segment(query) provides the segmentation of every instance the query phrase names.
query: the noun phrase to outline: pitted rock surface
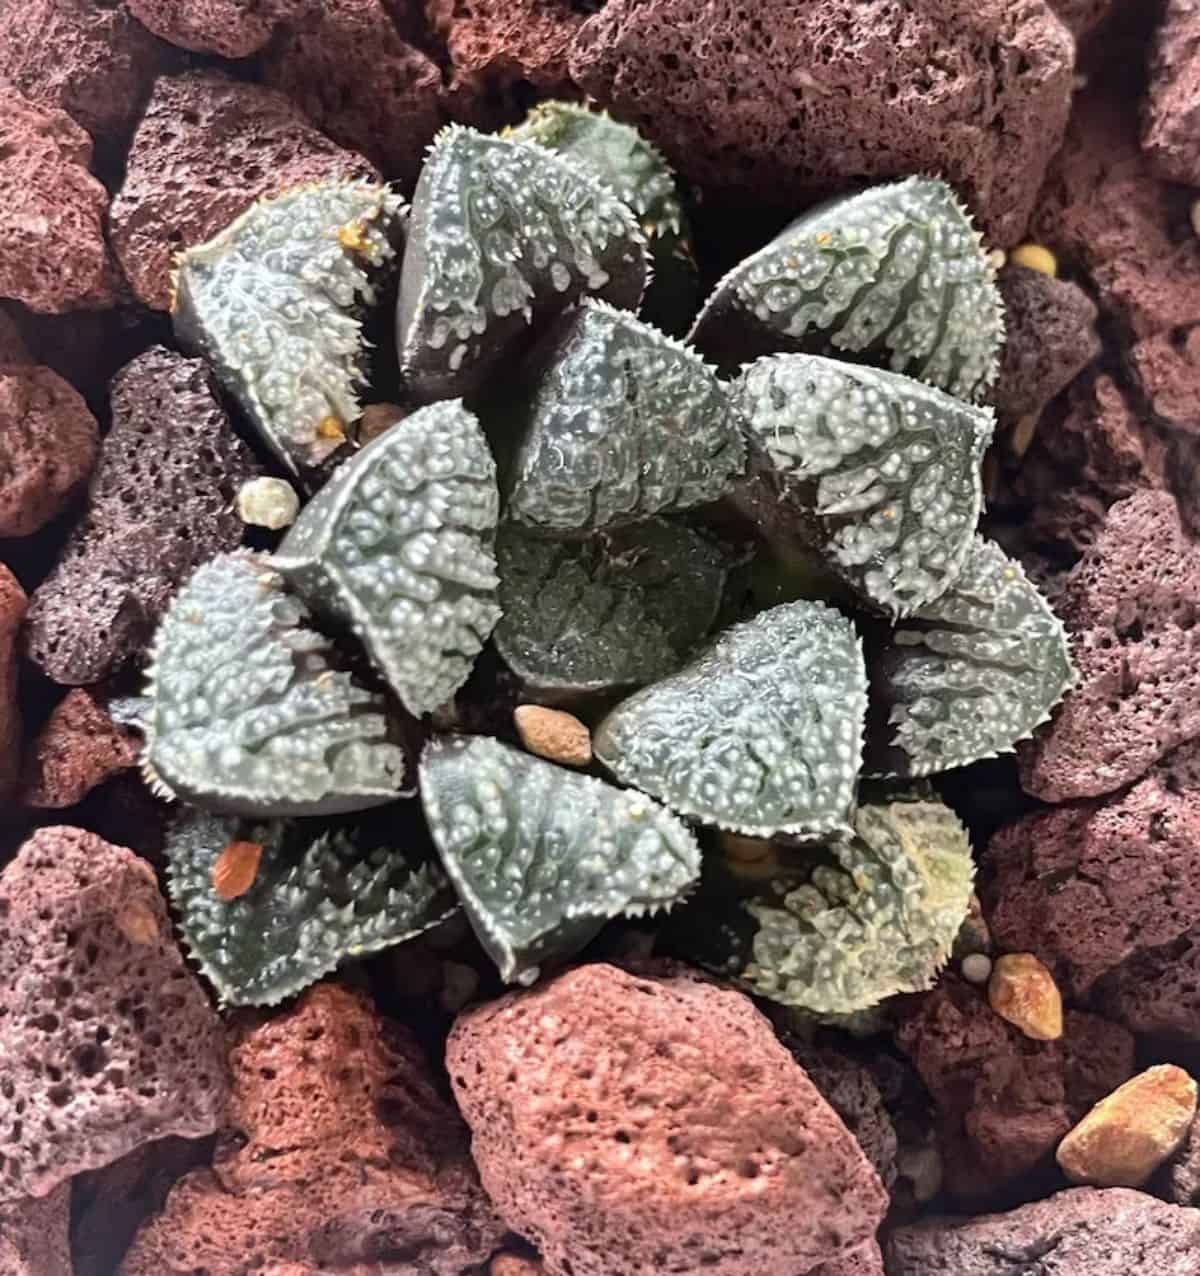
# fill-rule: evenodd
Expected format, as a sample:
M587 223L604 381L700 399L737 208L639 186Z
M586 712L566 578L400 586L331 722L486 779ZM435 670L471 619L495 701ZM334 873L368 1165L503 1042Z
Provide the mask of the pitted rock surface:
M69 686L99 681L144 647L176 587L203 561L238 544L244 529L234 505L240 483L256 474L255 460L232 428L217 399L205 364L156 346L140 355L112 381L112 428L103 440L99 461L89 487L87 512L68 540L54 569L33 595L27 629L29 655L51 679Z
M226 1130L212 1169L190 1173L173 1188L163 1212L142 1228L120 1270L123 1276L190 1276L200 1267L211 1276L257 1276L264 1268L309 1263L323 1271L374 1270L397 1262L407 1271L453 1276L487 1259L505 1233L482 1191L468 1154L466 1128L436 1088L420 1046L405 1028L379 1019L365 996L326 982L307 991L293 1008L273 1016L247 1020L230 1053L233 1087Z
M330 139L367 157L387 179L399 182L411 194L428 145L441 123L442 73L426 54L404 41L381 0L327 0L321 20L312 27L288 31L271 49L264 66L265 83L285 93Z
M888 1276L1127 1276L1139 1272L1165 1276L1193 1276L1200 1247L1200 1210L1179 1208L1136 1190L1075 1188L1005 1213L971 1218L936 1218L898 1229L889 1239L886 1256Z
M1177 1204L1191 1207L1200 1206L1200 1119L1193 1121L1190 1132L1181 1149L1160 1172L1155 1182L1155 1189Z
M460 1016L447 1044L447 1066L459 1105L472 1129L474 1155L486 1188L507 1224L538 1246L549 1276L624 1276L654 1270L706 1270L717 1276L791 1276L863 1245L874 1232L888 1201L881 1183L855 1141L745 996L686 973L644 978L601 963L579 967L527 993L511 995Z
M74 827L51 826L34 832L0 876L0 1053L8 1061L0 1088L0 1125L11 1133L0 1152L0 1201L49 1192L75 1174L110 1163L147 1140L173 1135L192 1137L210 1134L220 1122L227 1093L222 1025L174 943L169 917L150 866L131 852Z
M22 799L27 807L55 809L73 806L111 775L136 765L139 751L134 735L117 727L109 716L83 688L74 688L55 708L35 739L26 762Z
M0 79L0 297L18 300L34 310L52 313L110 306L116 299L117 276L104 236L104 220L109 201L105 188L88 170L92 154L90 137L64 111L38 106L8 82Z
M1098 985L1095 999L1107 1015L1124 1023L1137 1033L1200 1043L1200 923L1165 945L1141 949L1104 976ZM1195 1203L1200 1205L1199 1194Z
M0 365L0 537L29 536L61 512L86 479L96 459L99 440L97 424L80 393L47 367Z
M1164 426L1200 436L1200 325L1189 329L1179 329L1145 338L1133 344L1129 351L1129 364L1140 385L1151 412Z
M818 1266L807 1276L886 1276L882 1252L877 1241L871 1240L846 1256Z
M1056 608L1069 629L1080 681L1059 707L1051 723L1020 751L1022 785L1030 794L1051 802L1106 793L1133 782L1173 749L1200 734L1200 545L1183 529L1175 500L1165 492L1142 492L1112 506L1096 541L1070 574Z
M19 783L22 745L22 722L18 699L19 658L18 637L27 608L27 598L19 583L7 566L0 562L0 803L5 803L11 796Z
M1156 173L1165 179L1194 187L1200 186L1200 2L1196 0L1167 0L1164 18L1156 34L1152 58L1150 90L1146 104L1142 144Z
M124 183L111 204L111 236L115 251L137 296L150 307L166 311L170 303L170 276L174 256L182 248L207 241L259 198L327 176L378 177L367 160L338 146L314 128L288 98L274 90L233 80L212 71L159 78L132 140Z
M5 1276L73 1276L68 1230L71 1199L71 1186L65 1183L43 1198L27 1198L0 1205L0 1272Z
M13 310L17 309L9 303L0 303L0 364L7 366L20 366L33 362L33 360L18 323L4 306L9 305Z
M167 64L168 50L133 18L121 0L22 0L0 6L0 68L24 94L46 110L63 110L96 139L123 141L131 130L155 76Z
M194 52L215 54L234 59L248 57L264 48L280 24L301 25L312 20L320 0L246 0L126 0L127 7L146 28L169 43Z
M783 8L761 0L611 0L579 29L571 53L570 70L578 86L657 142L683 175L705 186L736 187L768 199L790 202L838 184L924 172L939 173L959 189L987 232L1002 247L1017 241L1026 228L1041 178L1062 137L1070 105L1074 46L1068 32L1045 4L984 0L972 5L888 0L865 7L856 0L801 0Z

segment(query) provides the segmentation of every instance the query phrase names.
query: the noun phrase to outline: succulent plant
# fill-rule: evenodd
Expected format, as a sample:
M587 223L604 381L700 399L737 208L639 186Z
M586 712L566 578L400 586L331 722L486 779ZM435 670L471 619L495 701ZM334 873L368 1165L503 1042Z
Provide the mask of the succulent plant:
M375 276L395 255L394 241L399 235L404 202L383 187L360 181L333 179L258 201L210 241L184 250L178 258L172 301L173 324L180 341L207 357L223 386L237 400L272 449L293 472L317 466L345 442L347 425L361 413L356 388L364 381L365 343L357 305L376 301Z
M882 776L923 776L1011 750L1042 723L1075 680L1065 628L1019 566L997 546L976 535L963 568L949 591L896 628L886 643L876 643L869 660L873 716L888 724L868 736L867 770Z
M445 401L420 409L383 433L338 468L297 519L273 558L274 567L312 607L348 623L405 706L418 716L443 704L463 683L501 613L494 597L498 583L493 546L499 506L494 463L477 420L456 401Z
M535 314L543 322L588 291L620 305L636 306L642 297L648 270L645 240L631 211L586 169L535 144L493 137L452 124L436 137L417 184L397 304L397 347L401 368L413 393L424 399L455 397L471 390L529 329Z
M866 678L861 648L852 623L821 603L797 602L776 607L727 630L684 669L624 700L603 720L594 735L594 755L621 781L653 795L681 814L734 831L765 837L784 831L806 837L831 836L848 829L858 775L866 700Z
M498 653L527 686L554 698L637 687L675 671L709 631L717 617L731 564L728 555L714 542L683 525L654 519L598 533L584 541L555 542L526 533L510 524L501 528L497 543L503 616L493 635Z
M744 445L725 392L711 370L686 347L622 311L600 302L585 301L569 318L535 390L516 457L506 512L512 520L559 534L581 533L619 521L686 509L717 499L744 465Z
M1003 338L1003 309L992 266L967 213L950 187L942 180L914 177L830 202L797 218L779 236L728 273L710 296L693 327L692 338L699 350L728 368L759 354L798 350L881 363L968 400L980 400L996 377Z
M533 982L543 961L576 953L613 917L642 915L671 907L698 878L700 863L699 846L684 824L648 798L566 770L487 737L451 737L430 742L420 765L421 791L430 830L474 930L506 981Z
M771 475L779 501L795 513L799 534L822 553L829 565L868 599L893 617L905 616L942 595L958 573L971 545L982 504L981 462L995 423L991 409L978 408L904 376L809 355L786 354L762 358L745 368L732 392L732 403L746 424L758 463Z
M310 821L273 821L257 824L194 809L185 811L169 830L166 846L168 890L189 949L225 1005L272 1005L302 990L347 960L372 954L411 938L449 916L458 907L443 874L435 864L414 865L402 852L390 846L359 851L353 830L313 828ZM214 871L229 845L244 838L262 848L253 884L236 898L224 899L214 888Z
M329 666L330 641L306 625L307 610L284 590L283 579L264 556L241 552L219 556L199 568L178 593L157 631L148 679L143 760L147 778L159 794L179 797L213 811L260 816L327 814L364 808L395 800L405 777L405 752L387 740L381 701Z

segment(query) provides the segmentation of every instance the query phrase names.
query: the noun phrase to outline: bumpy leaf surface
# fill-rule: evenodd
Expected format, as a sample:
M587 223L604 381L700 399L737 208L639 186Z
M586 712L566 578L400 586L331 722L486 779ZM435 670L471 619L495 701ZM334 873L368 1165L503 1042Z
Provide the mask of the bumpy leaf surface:
M694 352L626 313L598 302L585 302L572 316L550 358L533 395L515 463L507 513L518 522L563 534L586 531L618 521L685 509L717 499L744 465L744 445L723 386Z
M307 610L284 591L283 580L265 557L239 553L222 555L199 568L176 596L157 633L149 679L144 758L148 778L162 791L211 810L259 816L326 814L369 807L396 799L405 775L404 751L385 740L387 725L378 699L329 666L330 641L305 625Z
M587 693L640 686L675 671L704 637L717 617L731 564L720 547L686 527L659 518L597 534L585 541L559 542L530 535L509 524L501 528L497 544L503 617L495 630L495 644L504 661L530 686L549 693Z
M991 409L977 408L906 377L809 355L792 354L762 358L744 369L731 396L782 499L798 514L797 525L838 574L892 617L907 615L941 595L958 573L970 549L982 503L981 464L994 424Z
M687 827L652 800L552 765L488 737L457 737L433 741L427 748L420 767L422 797L431 832L472 925L506 981L532 982L545 959L573 955L613 917L640 915L672 906L698 878L700 851Z
M769 244L734 268L718 285L697 318L692 337L699 350L728 368L751 356L785 349L838 354L886 365L965 399L980 400L996 377L1003 338L1002 304L991 264L971 221L950 187L940 180L915 177L834 201L801 216Z
M466 680L499 615L494 539L499 505L494 463L477 420L455 400L429 405L391 427L338 469L298 518L273 558L276 567L314 608L348 622L407 709L418 715L441 706Z
M175 330L184 344L201 352L278 456L294 471L319 464L346 440L345 427L361 414L356 388L363 382L365 347L356 302L375 303L374 274L393 257L404 203L382 187L358 181L332 181L286 192L277 198L260 200L212 240L182 252L177 269L172 310Z
M887 721L871 731L866 770L879 775L919 776L958 767L1011 749L1042 724L1076 677L1064 627L1021 569L995 545L977 536L956 582L939 600L922 608L894 630L890 640L870 652L872 715Z
M468 393L527 330L536 315L543 321L588 291L620 305L637 306L648 274L645 240L631 211L586 169L535 144L490 137L461 126L450 126L436 137L418 183L402 271L397 314L397 345L401 367L413 392L428 400Z
M349 959L366 956L410 939L450 915L457 906L443 874L434 864L414 866L401 851L388 847L360 852L351 830L322 831L307 822L274 821L257 825L196 810L186 811L167 834L168 888L187 946L224 1003L231 1005L272 1005L302 990ZM264 849L252 887L234 900L223 900L213 888L213 868L226 846L234 840L256 841Z
M723 632L710 647L678 673L629 697L607 716L594 734L594 754L618 779L655 796L680 813L736 831L764 837L783 831L813 838L847 830L858 776L866 701L866 677L860 643L850 622L822 603L798 602L779 606Z

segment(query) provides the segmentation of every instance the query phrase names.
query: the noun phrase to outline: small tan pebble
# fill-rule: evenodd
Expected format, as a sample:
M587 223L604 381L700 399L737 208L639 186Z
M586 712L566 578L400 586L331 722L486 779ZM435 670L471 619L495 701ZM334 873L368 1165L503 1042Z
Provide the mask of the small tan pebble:
M477 971L471 966L451 961L444 961L442 965L442 984L439 1000L441 1007L449 1014L456 1014L475 998L479 985L479 977Z
M1003 269L1007 262L1007 254L1003 249L995 248L988 253L988 262L992 269L996 271Z
M389 403L368 404L364 409L357 425L357 439L360 444L364 445L380 435L404 418L404 410L398 405Z
M974 953L963 958L960 967L963 977L969 982L980 985L987 983L992 972L993 963L988 955L981 953Z
M490 1260L489 1276L543 1276L544 1269L539 1262L513 1254L498 1254Z
M127 906L116 918L116 926L130 942L141 945L157 942L160 937L159 921L151 909L143 903L134 901Z
M1061 1141L1055 1157L1071 1182L1102 1187L1141 1187L1160 1165L1177 1151L1188 1133L1197 1111L1197 1084L1185 1069L1170 1064L1152 1067L1130 1079L1094 1106Z
M237 500L238 515L245 524L279 530L294 522L300 507L298 496L290 484L282 479L270 477L259 477L244 483L238 491Z
M523 705L516 708L513 715L518 735L527 750L549 760L571 766L587 766L592 760L591 736L588 728L574 716L566 712L537 705Z
M1010 447L1015 457L1021 459L1029 449L1035 437L1039 422L1039 416L1035 413L1030 413L1017 422L1010 435Z
M240 897L250 889L256 879L263 851L262 844L250 841L233 840L226 845L213 865L211 879L215 893L222 899L228 902Z
M732 833L722 832L718 839L727 870L737 877L746 880L767 880L775 877L780 867L780 857L776 846L768 840L748 837Z
M1010 263L1054 277L1058 275L1058 264L1055 256L1048 248L1032 242L1020 245L1009 254Z
M993 946L989 927L983 914L982 906L976 893L972 893L967 914L962 923L953 945L953 956L959 960L975 953L991 954Z
M1061 996L1051 973L1035 955L1027 953L1003 955L996 960L988 984L988 999L993 1010L1031 1039L1042 1041L1056 1040L1063 1035L1063 1014Z

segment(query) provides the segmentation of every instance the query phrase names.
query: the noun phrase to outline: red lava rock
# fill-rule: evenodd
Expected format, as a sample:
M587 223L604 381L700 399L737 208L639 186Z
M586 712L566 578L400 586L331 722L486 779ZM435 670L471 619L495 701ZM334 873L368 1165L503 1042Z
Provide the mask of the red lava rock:
M310 31L291 31L274 46L264 65L265 82L288 95L329 138L368 157L388 179L397 181L412 190L427 147L442 120L439 102L442 88L442 72L423 52L404 41L380 0L327 0L322 20Z
M934 1218L896 1230L888 1240L886 1259L889 1276L1017 1276L1124 1276L1141 1273L1169 1276L1193 1276L1200 1247L1200 1211L1169 1205L1142 1192L1125 1189L1074 1188L1006 1213L970 1218Z
M580 28L571 51L570 70L577 84L621 117L644 128L685 176L703 185L740 188L769 200L793 200L859 179L879 179L923 171L940 173L959 188L991 238L1003 247L1017 241L1025 230L1046 165L1060 144L1070 107L1074 48L1070 35L1045 4L987 0L966 4L885 2L865 8L856 0L801 0L783 9L765 0L611 0Z
M33 361L21 331L15 319L0 305L0 365L23 365Z
M987 848L981 889L994 933L1002 946L1034 953L1081 995L1102 975L1141 949L1172 943L1200 923L1200 808L1200 784L1190 772L1200 768L1200 742L1193 742L1171 755L1129 789L1099 801L1080 801L1030 815L996 833Z
M153 33L172 44L194 52L215 54L234 59L248 57L264 48L281 23L303 23L311 21L319 0L234 0L125 0L129 11Z
M56 707L34 741L26 766L23 800L26 806L41 809L58 809L72 806L111 775L137 764L139 749L132 735L119 729L108 715L83 688L74 688Z
M1129 351L1129 360L1147 401L1156 417L1168 427L1200 435L1200 326L1190 329L1158 334L1134 343Z
M1081 40L1088 35L1108 17L1120 0L1050 0L1050 6L1070 30L1077 40Z
M998 280L1005 307L1006 340L999 377L991 398L1002 421L1016 423L1028 417L1035 417L1099 355L1101 347L1096 331L1097 307L1078 285L1018 266L1010 266L1001 272Z
M897 1043L908 1055L938 1106L948 1191L963 1198L984 1196L1046 1164L1059 1140L1092 1105L1135 1072L1134 1039L1126 1029L1086 1013L1067 1011L1062 1039L1048 1042L1033 1041L993 1012L982 992L948 975L935 990L915 1003L898 1028Z
M28 653L52 680L69 685L97 682L142 649L175 589L199 563L238 544L244 529L234 507L239 485L258 472L250 452L236 435L218 401L205 363L156 347L135 359L113 380L112 395L113 427L102 442L99 464L90 483L87 514L72 533L55 568L34 593L27 626Z
M873 1240L842 1258L823 1264L812 1270L807 1276L886 1276L882 1254L878 1242Z
M5 1276L73 1276L68 1232L71 1197L71 1186L65 1183L41 1199L31 1197L0 1206L0 1272Z
M1200 1120L1194 1120L1187 1139L1178 1153L1159 1173L1156 1183L1163 1193L1176 1204L1187 1206L1200 1206Z
M261 86L235 81L212 71L159 78L132 141L124 183L111 205L111 242L137 296L147 305L160 310L169 309L171 265L178 250L211 238L258 198L328 176L378 177L365 159L339 147L314 128L284 95Z
M151 867L132 853L79 829L56 825L35 831L0 876L0 1054L7 1061L0 1093L0 1124L11 1133L0 1152L0 1201L48 1193L75 1174L110 1163L146 1141L170 1135L201 1136L214 1131L224 1112L226 1081L221 1023L173 942L170 920Z
M1095 1000L1105 1013L1126 1024L1137 1033L1200 1042L1200 924L1164 945L1142 949L1105 975L1097 986ZM1194 1203L1200 1204L1200 1193Z
M19 781L22 740L22 724L18 701L18 662L17 639L26 611L27 599L16 578L4 564L0 562L0 803L8 801Z
M321 1270L373 1271L394 1261L407 1271L453 1276L486 1259L505 1234L482 1192L468 1154L466 1128L436 1089L420 1046L405 1028L378 1018L365 996L326 982L306 992L294 1008L245 1028L231 1052L233 1092L226 1131L212 1169L190 1173L173 1188L163 1212L142 1229L121 1268L122 1276L190 1276L200 1267L210 1276L254 1276L272 1264L308 1263Z
M115 303L117 277L104 237L104 218L109 198L102 184L90 174L91 140L63 111L41 108L9 84L0 79L0 296L21 301L33 309L55 313L84 308L102 308Z
M130 15L125 4L112 0L21 0L0 6L0 63L6 76L32 100L47 110L62 109L97 139L125 140L155 76L166 64L167 49Z
M1157 174L1166 179L1195 187L1200 185L1200 12L1198 0L1167 0L1165 15L1156 35L1152 58L1150 91L1147 99L1142 144Z
M98 427L82 396L68 383L47 367L0 365L0 538L30 535L61 512L92 470L99 444Z
M447 1043L447 1065L458 1102L472 1130L472 1149L485 1186L507 1224L538 1247L549 1276L617 1276L654 1270L709 1271L715 1276L789 1276L843 1255L871 1238L887 1204L882 1185L858 1145L745 996L686 973L644 978L600 963L574 969L530 992L510 995L460 1016Z
M1174 748L1200 734L1200 547L1182 527L1176 502L1168 493L1140 492L1109 509L1101 534L1068 578L1057 608L1071 633L1079 680L1046 728L1020 752L1022 785L1030 794L1051 802L1106 793L1132 782Z

